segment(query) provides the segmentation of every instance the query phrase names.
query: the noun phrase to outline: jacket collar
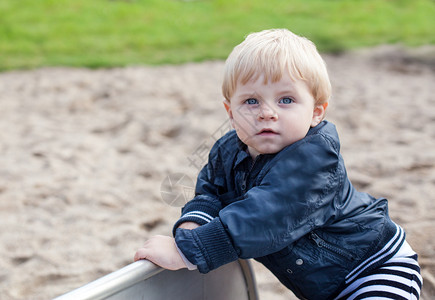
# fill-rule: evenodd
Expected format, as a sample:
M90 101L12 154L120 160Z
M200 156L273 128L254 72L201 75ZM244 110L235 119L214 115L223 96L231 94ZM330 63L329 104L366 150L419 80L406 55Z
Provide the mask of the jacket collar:
M242 142L238 137L237 134L234 134L235 140L235 144L237 151L235 158L235 162L233 167L235 170L238 166L246 161L250 162L249 166L253 164L253 160L247 150L247 145ZM321 130L325 131L326 129L330 134L335 132L335 125L330 128L332 124L325 120L320 123L320 124L313 128L310 128L307 134L309 136L314 134ZM255 160L259 160L263 157L274 157L277 153L273 154L261 155ZM332 135L332 136L336 136L336 133Z
M247 149L247 145L242 142L238 137L236 134L236 140L237 150L236 159L234 164L234 168L235 170L238 166L239 165L246 160L252 160L252 159Z

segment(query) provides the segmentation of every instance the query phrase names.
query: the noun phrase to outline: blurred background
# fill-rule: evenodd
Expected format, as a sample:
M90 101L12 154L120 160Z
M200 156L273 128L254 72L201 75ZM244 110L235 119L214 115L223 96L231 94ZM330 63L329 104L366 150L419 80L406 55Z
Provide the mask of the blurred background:
M238 0L98 0L94 1L46 0L35 1L31 0L3 0L0 5L0 70L46 66L109 67L130 65L178 63L216 59L224 59L232 48L250 32L277 27L291 28L297 34L310 37L322 52L335 52L381 44L402 44L408 46L416 46L435 43L434 29L435 25L435 8L432 0L366 0L336 0L332 1L318 0L307 1L297 0L286 1L282 0L263 1L259 0L244 1Z
M422 299L435 299L435 200L435 2L431 0L271 0L267 1L189 0L1 0L0 8L0 299L50 299L131 263L135 252L150 235L171 233L172 225L180 214L180 206L191 196L193 183L215 140L229 129L220 90L223 61L234 47L250 32L271 28L287 28L314 41L329 67L333 91L327 118L336 124L342 140L342 150L352 182L360 190L389 200L391 217L406 229L409 243L419 253L425 283ZM261 300L293 299L291 294L263 267L254 263ZM167 184L174 178L181 178L177 185Z

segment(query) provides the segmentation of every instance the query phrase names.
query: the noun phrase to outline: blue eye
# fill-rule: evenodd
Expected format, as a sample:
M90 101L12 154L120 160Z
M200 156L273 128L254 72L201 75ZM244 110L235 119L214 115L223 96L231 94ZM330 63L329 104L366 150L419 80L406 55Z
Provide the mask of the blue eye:
M255 99L251 98L249 99L248 99L244 102L247 104L253 105L254 104L258 104L258 101Z
M290 104L294 102L294 101L293 99L288 97L283 97L285 98L280 99L279 103L284 104Z

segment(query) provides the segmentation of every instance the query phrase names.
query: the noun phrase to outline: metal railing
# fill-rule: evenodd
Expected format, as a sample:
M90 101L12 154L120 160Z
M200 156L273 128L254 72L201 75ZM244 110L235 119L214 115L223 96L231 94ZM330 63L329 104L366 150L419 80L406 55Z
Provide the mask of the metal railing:
M189 271L185 269L174 271L165 270L148 261L140 260L127 266L56 298L53 300L118 299L140 299L153 300L174 299L187 300L202 299L215 300L220 299L257 300L258 298L253 271L248 261L241 260L228 264L206 274L202 274L197 271Z

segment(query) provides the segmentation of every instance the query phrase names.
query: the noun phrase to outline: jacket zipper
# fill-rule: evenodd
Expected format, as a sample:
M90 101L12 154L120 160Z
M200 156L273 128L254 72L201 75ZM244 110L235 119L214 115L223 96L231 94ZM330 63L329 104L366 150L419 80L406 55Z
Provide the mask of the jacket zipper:
M249 176L252 171L254 167L256 162L257 162L260 155L257 155L255 159L253 161L248 171L244 175L242 184L241 188L243 193L247 192L246 191L247 185L247 181L249 177Z
M344 257L350 260L354 260L354 256L350 253L326 241L320 237L320 236L313 232L310 233L310 238L316 243L318 247L321 247Z

